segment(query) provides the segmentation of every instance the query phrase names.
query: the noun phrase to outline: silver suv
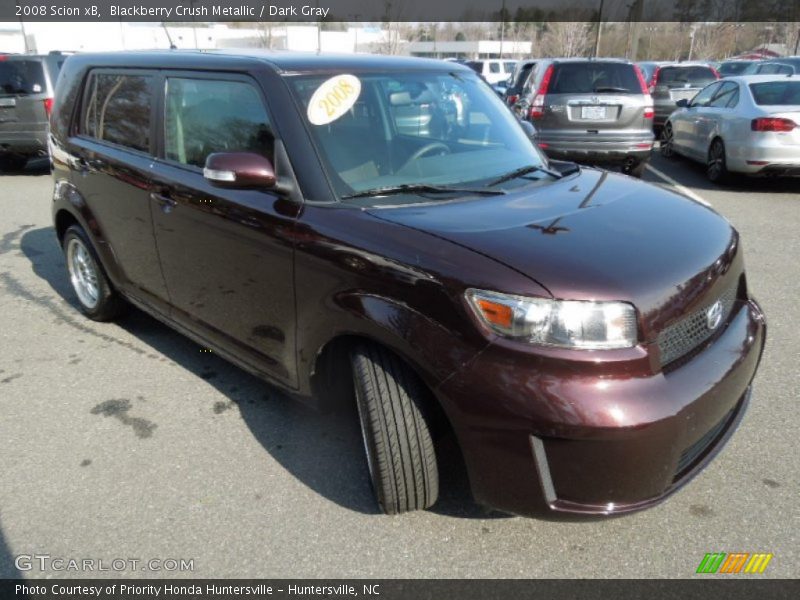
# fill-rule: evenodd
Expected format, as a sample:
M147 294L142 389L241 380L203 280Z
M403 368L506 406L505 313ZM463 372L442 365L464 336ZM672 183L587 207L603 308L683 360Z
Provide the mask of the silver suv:
M690 101L701 89L719 78L719 74L713 67L706 63L669 63L660 65L654 70L649 83L649 90L653 99L655 112L654 127L657 133L677 107L677 102L684 100Z
M57 76L67 56L59 52L54 52L47 55L0 55L0 169L18 170L24 167L30 157L46 155L49 115L52 107Z
M640 178L650 156L654 139L652 123L654 114L653 103L641 71L631 62L613 59L551 59L537 62L514 109L520 117L533 123L537 129L539 146L549 157L593 164L610 164L622 167L622 171Z

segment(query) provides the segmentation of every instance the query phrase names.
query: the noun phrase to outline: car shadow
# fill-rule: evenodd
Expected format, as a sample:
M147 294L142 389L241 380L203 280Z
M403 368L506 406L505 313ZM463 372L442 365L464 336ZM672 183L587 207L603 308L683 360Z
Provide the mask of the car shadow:
M21 579L22 575L15 565L15 558L7 544L1 526L0 529L0 579Z
M676 156L669 159L661 159L661 163L670 165L680 169L684 172L679 180L683 184L699 191L723 192L727 191L739 193L745 192L783 194L790 194L795 195L800 193L800 178L786 177L752 177L734 173L729 174L729 178L724 183L716 184L709 181L706 176L706 168L703 164L682 156ZM658 165L658 169L663 169L662 165Z
M155 360L167 360L205 380L226 398L208 404L210 417L220 418L231 409L237 409L253 436L270 455L297 479L322 496L344 508L366 514L379 514L373 497L354 404L331 413L323 413L291 399L279 389L244 371L198 345L142 311L132 308L116 324L153 350L143 350L146 356ZM439 502L429 510L439 514L461 518L502 518L508 516L477 505L472 498L463 461L453 434L448 432L437 443L440 464L441 490ZM29 259L34 273L48 284L59 297L77 309L77 302L66 274L63 257L52 228L39 228L25 231L20 238L20 251ZM82 316L64 309L54 298L25 292L24 287L17 281L12 293L46 307L83 334L93 334ZM130 342L115 339L113 332L103 332L102 339L130 347Z
M48 157L37 157L29 160L23 168L19 169L8 169L0 161L0 176L6 175L23 176L36 176L49 175L51 171L50 161Z

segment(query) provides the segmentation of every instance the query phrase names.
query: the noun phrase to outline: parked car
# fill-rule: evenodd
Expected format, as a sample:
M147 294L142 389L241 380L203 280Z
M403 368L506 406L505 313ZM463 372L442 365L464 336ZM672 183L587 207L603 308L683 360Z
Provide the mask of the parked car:
M675 109L679 100L689 100L710 82L719 79L719 73L708 64L700 63L670 63L656 67L650 79L649 86L649 91L652 96L655 110L655 115L653 123L655 131L659 133L661 128L669 116Z
M680 108L669 117L662 134L661 153L669 158L677 153L707 165L707 177L714 183L723 182L730 172L758 175L800 176L800 76L751 75L730 77L707 86L690 101L681 101Z
M15 170L23 168L30 157L47 155L47 145L48 121L52 106L56 81L60 69L66 59L65 55L56 52L46 55L0 55L0 168Z
M721 77L725 77L739 75L747 73L751 69L755 68L764 61L759 60L745 59L731 59L722 62L717 70Z
M678 194L613 173L547 161L506 106L467 68L431 60L367 55L335 56L247 51L205 53L166 51L75 55L64 65L51 121L54 168L53 219L79 309L92 320L111 320L129 301L227 359L305 401L329 408L336 398L350 405L361 426L368 471L380 506L387 514L430 507L438 496L438 438L451 428L458 440L477 502L522 515L618 514L650 507L682 487L718 453L743 417L765 338L764 317L748 290L737 231L713 210ZM461 98L442 131L401 131L387 96L423 86L435 97ZM602 85L631 87L630 75L596 64L614 77ZM297 439L297 452L316 441Z
M792 63L781 60L768 60L753 65L743 72L744 75L794 75L800 69L800 65L793 65Z
M521 98L513 108L520 117L531 121L537 130L540 147L552 158L621 167L628 174L640 177L649 159L654 141L652 124L653 114L653 103L641 73L632 62L614 59L548 59L539 62L525 84Z
M501 59L483 59L481 60L474 60L466 61L465 64L476 72L482 75L489 84L494 84L506 81L513 71L516 61Z
M511 75L506 83L506 89L504 99L508 105L513 107L519 99L526 81L534 69L535 65L537 64L537 60L524 59L517 62Z
M652 81L651 80L656 68L663 65L670 64L669 61L645 61L641 62L637 62L636 64L640 69L644 76L646 81Z
M785 59L777 59L773 60L756 62L749 66L742 74L753 75L774 75L779 74L788 75L797 73L800 69L800 59L793 62L790 58Z

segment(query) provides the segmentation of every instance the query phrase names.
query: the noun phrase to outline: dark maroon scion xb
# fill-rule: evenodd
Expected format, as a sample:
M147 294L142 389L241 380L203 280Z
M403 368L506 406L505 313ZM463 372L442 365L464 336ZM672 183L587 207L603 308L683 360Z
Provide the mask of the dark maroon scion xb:
M446 62L386 57L172 51L72 56L64 65L53 112L50 144L54 165L54 223L81 311L94 320L112 320L128 301L294 396L326 406L343 399L356 402L374 491L385 513L429 508L438 496L437 437L442 422L453 429L462 451L474 497L487 506L522 515L618 514L651 506L681 487L719 452L742 418L765 341L765 319L748 291L738 233L711 208L626 176L546 160L499 98L466 67Z

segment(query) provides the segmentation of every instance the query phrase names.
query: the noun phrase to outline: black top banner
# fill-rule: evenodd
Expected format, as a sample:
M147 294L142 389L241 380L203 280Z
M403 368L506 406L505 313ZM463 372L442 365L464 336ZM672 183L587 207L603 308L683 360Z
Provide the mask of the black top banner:
M0 21L138 21L166 22L217 21L251 21L408 22L454 21L458 22L513 21L541 22L545 21L664 22L800 22L800 0L453 0L310 0L294 2L283 0L0 0Z

